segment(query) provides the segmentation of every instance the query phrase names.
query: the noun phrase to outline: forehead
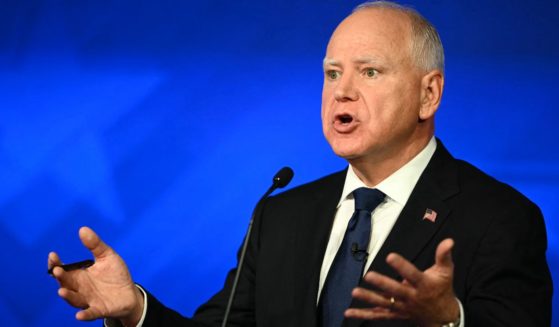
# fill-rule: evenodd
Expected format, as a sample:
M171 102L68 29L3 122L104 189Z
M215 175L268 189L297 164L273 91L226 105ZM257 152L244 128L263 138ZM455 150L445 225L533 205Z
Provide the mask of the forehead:
M345 19L335 30L328 44L326 58L340 60L344 57L356 58L365 57L380 59L402 60L409 57L411 49L411 27L410 20L405 14L392 9L380 8L365 8L354 13Z

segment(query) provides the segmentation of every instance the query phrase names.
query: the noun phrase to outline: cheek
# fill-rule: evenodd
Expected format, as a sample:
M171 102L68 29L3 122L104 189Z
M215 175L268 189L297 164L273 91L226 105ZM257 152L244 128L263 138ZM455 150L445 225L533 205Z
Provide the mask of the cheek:
M399 125L403 123L402 110L401 106L396 102L386 98L387 97L377 97L370 100L367 105L368 110L364 112L367 128L366 132L369 136L369 138L382 138L399 128Z
M379 110L372 113L374 115L369 122L369 131L372 137L389 139L403 133L406 134L413 130L417 124L418 116L408 101L401 95L395 102L394 100L379 102L378 105Z
M328 109L326 104L323 102L321 109L321 113L322 131L324 136L328 139L329 124L328 123L329 119L327 117L327 113Z
M324 126L328 120L328 116L330 111L331 111L331 95L329 91L325 88L323 88L322 96L321 115L321 116L323 124Z
M328 132L329 128L327 123L327 119L325 118L324 111L323 111L321 115L322 129L323 134L327 139L328 137Z
M324 101L321 107L321 112L320 112L322 124L324 128L326 126L327 118L326 119L327 115L326 113L327 111L327 107Z

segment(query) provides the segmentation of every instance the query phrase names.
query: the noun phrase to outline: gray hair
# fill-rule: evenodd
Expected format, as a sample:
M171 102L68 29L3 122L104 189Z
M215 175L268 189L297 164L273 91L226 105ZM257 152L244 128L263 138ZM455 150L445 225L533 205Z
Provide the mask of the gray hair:
M404 14L410 19L412 32L412 37L411 52L412 56L419 68L428 71L435 69L439 69L444 75L444 51L440 37L435 27L415 9L408 7L389 1L368 1L355 7L352 13L369 8L374 8L395 10Z

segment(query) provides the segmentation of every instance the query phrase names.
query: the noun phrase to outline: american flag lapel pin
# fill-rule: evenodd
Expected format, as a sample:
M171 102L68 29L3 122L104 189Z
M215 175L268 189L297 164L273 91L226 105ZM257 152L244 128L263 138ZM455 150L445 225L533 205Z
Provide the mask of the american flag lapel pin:
M423 217L423 220L428 220L434 223L436 220L437 216L437 212L433 210L428 208L428 210L427 208Z

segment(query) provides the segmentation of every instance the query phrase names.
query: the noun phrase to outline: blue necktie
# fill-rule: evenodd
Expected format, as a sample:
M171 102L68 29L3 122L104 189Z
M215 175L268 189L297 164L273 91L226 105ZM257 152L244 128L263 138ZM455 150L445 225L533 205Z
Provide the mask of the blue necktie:
M319 314L322 327L340 327L344 319L344 312L349 306L352 299L351 295L352 289L358 285L363 273L368 254L367 252L371 233L371 213L383 200L386 195L377 189L359 188L352 192L355 200L355 211L349 222L341 245L329 271L322 292L321 298L319 302Z

